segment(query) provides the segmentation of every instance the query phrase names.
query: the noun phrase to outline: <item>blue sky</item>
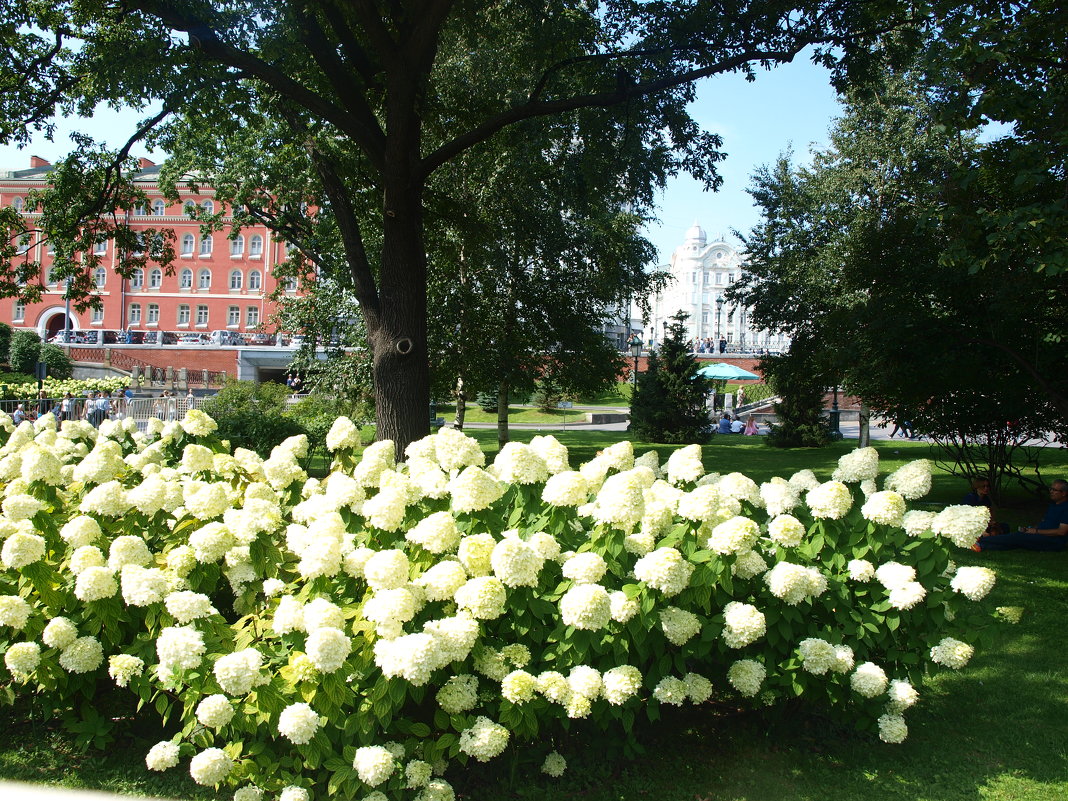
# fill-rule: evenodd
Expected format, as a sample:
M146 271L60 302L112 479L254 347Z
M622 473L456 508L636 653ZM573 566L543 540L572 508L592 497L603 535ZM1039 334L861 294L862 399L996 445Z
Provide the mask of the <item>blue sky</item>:
M724 180L719 193L705 193L699 183L685 176L672 180L661 197L659 222L648 227L647 236L659 250L659 263L666 263L696 219L710 236L729 235L730 229L747 230L757 222L758 214L745 190L752 172L761 165L772 163L781 151L792 145L796 158L805 159L812 144L823 145L830 125L839 108L825 70L799 58L797 62L758 74L756 82L748 83L739 75L726 75L701 82L691 112L704 129L722 135L727 159L717 165ZM30 154L54 161L64 156L72 147L67 135L74 128L118 147L141 114L103 109L90 120L78 120L60 125L55 143L39 138L28 148L20 151L12 146L0 146L0 168L19 169L28 167ZM133 154L161 161L164 155L135 147Z

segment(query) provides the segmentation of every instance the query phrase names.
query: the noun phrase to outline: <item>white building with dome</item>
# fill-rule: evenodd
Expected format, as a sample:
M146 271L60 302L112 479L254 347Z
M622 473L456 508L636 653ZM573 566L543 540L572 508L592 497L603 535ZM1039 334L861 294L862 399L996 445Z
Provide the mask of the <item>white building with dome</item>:
M716 342L716 353L721 339L727 340L727 353L753 353L766 350L773 352L785 351L789 344L789 337L752 328L749 323L747 309L723 298L725 290L740 278L744 271L744 255L722 237L708 239L704 230L696 222L687 232L685 242L673 251L668 269L671 277L662 292L651 299L651 317L645 332L645 342L655 348L661 343L674 315L681 311L689 315L685 325L697 351Z

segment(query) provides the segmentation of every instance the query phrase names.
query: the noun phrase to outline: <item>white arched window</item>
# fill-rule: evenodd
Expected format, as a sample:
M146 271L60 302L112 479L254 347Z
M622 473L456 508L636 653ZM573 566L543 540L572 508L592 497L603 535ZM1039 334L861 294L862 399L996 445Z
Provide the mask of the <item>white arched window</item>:
M209 235L202 238L200 242L200 255L204 256L212 254L212 246L213 244L212 237Z
M158 268L153 268L149 274L149 288L158 289L161 287L162 281L162 271Z
M243 273L239 270L234 270L230 272L229 287L232 290L238 290L242 289L243 283Z
M24 202L23 198L19 197L15 197L12 202L12 206L15 211L21 213L24 208Z
M197 206L192 200L188 200L183 204L183 208L186 215L190 217L196 217Z
M103 241L94 243L93 249L94 255L102 255L106 254L107 250L107 241Z
M94 272L94 281L96 288L103 288L105 285L107 272L104 267L98 267Z
M142 288L144 284L144 269L138 268L133 271L131 278L131 288L136 289Z
M258 257L262 255L263 249L263 238L259 235L253 235L250 240L249 247L249 255L252 257Z
M202 208L205 214L214 214L214 203L210 200L205 200L202 204Z
M200 271L198 275L198 289L210 289L211 283L211 271L206 269Z
M156 216L163 216L166 210L166 206L165 202L161 199L157 199L153 204L153 214Z
M256 270L253 270L249 272L248 287L249 291L259 291L262 287L262 277L260 271Z
M142 204L138 204L135 208L134 212L135 216L146 216L146 207Z
M194 252L195 242L195 238L193 234L185 234L182 238L181 254L186 255L190 255Z
M295 292L298 288L298 281L296 277L289 276L284 279L285 290L289 292Z
M179 289L191 289L193 281L193 271L188 268L181 270L179 277Z
M230 241L230 252L232 256L241 256L244 251L244 237L239 235Z

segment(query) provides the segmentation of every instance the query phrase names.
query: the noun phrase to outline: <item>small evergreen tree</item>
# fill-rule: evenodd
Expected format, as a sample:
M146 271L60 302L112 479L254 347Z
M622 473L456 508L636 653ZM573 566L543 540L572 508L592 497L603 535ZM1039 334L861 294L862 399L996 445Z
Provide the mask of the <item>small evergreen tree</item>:
M828 381L824 371L810 356L813 351L810 344L796 339L787 354L763 359L761 369L769 383L781 399L773 405L778 422L772 425L765 442L775 447L824 447L830 440L827 424L823 418L825 389Z
M20 330L12 332L8 354L8 360L12 371L31 375L35 374L35 367L40 353L41 341L39 336L35 331Z
M647 441L678 444L705 443L711 436L711 424L705 405L706 396L710 385L709 381L698 374L699 364L685 344L685 315L680 313L674 317L660 352L651 351L646 371L639 377L631 408L630 431L639 439Z
M545 369L537 381L534 393L531 396L530 402L543 412L549 413L557 409L560 402L566 399L567 395L562 386L558 377L552 369Z

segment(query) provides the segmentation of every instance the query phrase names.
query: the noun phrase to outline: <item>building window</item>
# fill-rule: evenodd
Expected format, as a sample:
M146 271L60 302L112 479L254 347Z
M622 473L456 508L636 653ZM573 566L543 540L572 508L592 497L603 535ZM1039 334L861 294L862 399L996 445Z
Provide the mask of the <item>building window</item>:
M200 271L198 275L198 289L204 290L206 289L210 289L211 283L211 271L206 269Z
M212 254L212 237L210 236L203 237L200 242L200 247L199 251L201 256L206 256Z
M141 304L131 304L129 310L129 320L130 324L139 324L141 321Z
M104 311L103 307L94 307L91 311L91 323L102 323L104 319Z
M13 320L24 320L25 316L25 304L20 301L16 301L14 305Z
M227 325L236 327L240 325L240 311L238 306L230 306L228 309Z
M243 283L243 273L239 270L234 270L230 272L229 287L232 290L238 290L242 289Z
M196 204L192 200L188 200L184 203L183 207L185 214L191 218L195 218L197 209Z
M94 272L94 281L96 288L100 289L105 286L107 272L104 267L98 267Z
M252 257L258 257L262 255L263 247L263 238L259 235L254 235L250 238L249 249L249 255Z
M181 251L182 255L190 255L193 253L195 244L195 237L191 234L185 234L182 238L182 242Z
M133 271L131 278L131 289L141 289L144 285L144 269L138 268Z
M21 236L18 241L18 254L24 254L29 251L31 244L31 237L29 233L26 233Z
M205 305L198 305L196 312L196 324L200 326L207 325L208 321L208 307Z
M23 198L19 197L15 197L12 202L12 208L17 212L22 212L24 208L24 202Z
M162 271L158 268L153 268L149 274L149 288L156 289L160 289L162 282Z
M246 312L246 328L253 328L259 326L259 308L255 306L248 306Z
M107 250L107 241L101 242L96 242L93 249L94 255L102 255L106 254Z
M214 213L214 203L210 200L205 200L202 204L203 211L209 215Z
M56 274L56 267L50 267L47 269L46 280L47 285L52 286L56 286L58 282Z
M158 304L149 304L147 312L147 324L158 324L159 318L160 308Z
M240 235L231 240L230 247L231 256L241 256L244 251L244 237Z
M298 282L296 277L290 276L284 279L285 290L289 292L295 292L298 287Z
M181 271L179 275L179 289L191 289L193 281L193 270L186 268Z
M735 274L732 273L728 274L728 283L733 283L734 281L734 275Z
M190 305L183 304L178 306L177 319L178 326L179 325L187 326L190 321Z
M142 204L138 204L135 208L134 212L135 216L145 216L146 212L146 207Z
M249 274L248 289L251 291L257 291L261 289L262 285L262 279L260 271L256 270L252 270Z
M153 214L156 216L164 216L166 209L166 205L164 201L158 198L153 204Z

